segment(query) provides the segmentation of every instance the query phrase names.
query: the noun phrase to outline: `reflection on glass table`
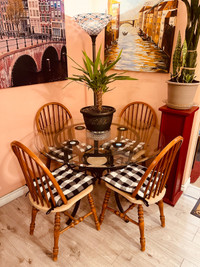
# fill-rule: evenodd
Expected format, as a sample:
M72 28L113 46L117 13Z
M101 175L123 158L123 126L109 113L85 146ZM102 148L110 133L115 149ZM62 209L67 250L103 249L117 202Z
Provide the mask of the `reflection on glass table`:
M110 130L103 132L91 132L86 129L84 123L74 123L71 121L61 130L54 127L52 132L52 126L48 126L41 131L37 132L35 136L36 146L39 151L45 156L58 161L58 162L65 163L72 167L77 167L88 170L103 169L101 170L109 169L122 168L131 162L135 162L137 163L145 161L157 154L155 151L158 137L154 138L152 136L148 143L141 142L139 133L134 129L126 125L126 127L121 120L120 123L112 123Z

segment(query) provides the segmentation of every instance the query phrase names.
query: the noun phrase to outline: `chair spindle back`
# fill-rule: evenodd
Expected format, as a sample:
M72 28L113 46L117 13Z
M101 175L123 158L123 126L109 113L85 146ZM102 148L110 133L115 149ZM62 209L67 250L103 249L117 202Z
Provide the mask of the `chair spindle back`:
M178 136L169 143L159 154L153 161L144 174L141 179L131 197L135 197L138 191L145 182L146 185L144 194L144 198L149 199L153 197L154 198L160 194L163 190L164 189L168 179L172 166L178 151L183 141L183 137L179 136Z
M147 143L149 139L156 124L157 119L156 114L152 107L146 103L137 101L138 102L132 102L125 106L119 115L125 125L134 129L139 133L141 141Z
M55 102L51 102L44 105L37 111L35 119L36 126L37 130L40 134L41 140L42 138L43 143L45 143L47 147L50 146L55 146L55 133L57 133L61 130L69 123L70 119L72 119L72 116L70 112L65 106L60 103ZM65 134L65 132L64 132L58 136L63 139L61 140L65 140L65 136L61 136Z
M66 204L67 200L54 177L49 170L39 158L24 145L16 140L11 143L11 147L16 156L18 160L24 176L27 185L32 198L36 203L45 206L45 204L50 208L55 205L55 200L53 195L53 191L57 191L61 198L64 204Z

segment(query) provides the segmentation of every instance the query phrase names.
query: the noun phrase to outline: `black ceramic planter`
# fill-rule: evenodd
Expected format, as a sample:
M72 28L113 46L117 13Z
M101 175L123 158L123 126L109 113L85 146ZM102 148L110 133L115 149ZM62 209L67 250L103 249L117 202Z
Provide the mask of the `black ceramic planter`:
M88 106L83 108L79 111L83 114L85 124L87 129L90 131L94 131L98 132L101 131L105 131L109 130L112 122L113 114L116 110L114 107L108 106L103 106L102 108L102 112L97 112L99 111L95 110L94 106Z

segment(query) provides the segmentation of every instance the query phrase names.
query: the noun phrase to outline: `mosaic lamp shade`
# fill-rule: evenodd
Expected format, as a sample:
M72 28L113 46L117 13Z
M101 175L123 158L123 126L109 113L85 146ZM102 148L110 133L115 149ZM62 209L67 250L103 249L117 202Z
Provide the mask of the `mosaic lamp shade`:
M75 16L74 17L75 21L80 25L82 29L86 31L88 33L92 40L92 46L93 62L95 62L96 58L96 38L98 34L102 31L109 22L111 20L112 16L104 13L85 13L83 14L79 14ZM95 91L94 93L94 106L96 106L97 101L97 97Z
M81 27L83 29L91 36L97 36L109 22L111 20L112 16L104 13L86 13L84 14L79 14L75 16L74 17L75 20Z

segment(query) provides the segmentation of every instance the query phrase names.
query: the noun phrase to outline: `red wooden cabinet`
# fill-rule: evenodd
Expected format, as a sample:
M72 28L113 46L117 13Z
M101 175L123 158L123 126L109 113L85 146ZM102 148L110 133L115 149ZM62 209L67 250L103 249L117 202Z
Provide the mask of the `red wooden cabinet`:
M183 143L177 155L170 174L167 184L167 189L166 194L163 201L173 206L175 205L182 193L181 188L182 181L185 164L188 148L191 132L194 116L195 113L198 109L198 107L193 107L188 110L177 110L169 108L166 105L159 108L162 113L160 129L159 147L163 148L173 139L177 136L181 135L184 139Z

